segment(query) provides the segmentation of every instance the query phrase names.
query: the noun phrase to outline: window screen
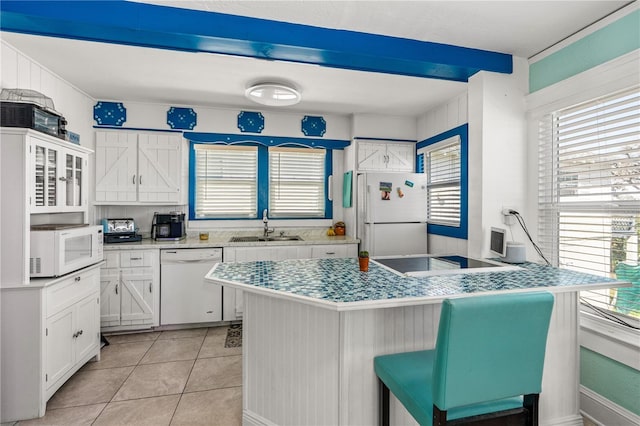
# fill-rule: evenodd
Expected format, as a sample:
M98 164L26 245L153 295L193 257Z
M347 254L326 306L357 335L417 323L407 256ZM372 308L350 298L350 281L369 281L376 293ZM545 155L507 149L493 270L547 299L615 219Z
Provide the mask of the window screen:
M636 88L548 114L539 124L539 239L544 252L554 264L564 268L605 276L634 281L634 288L608 289L581 293L582 302L604 310L640 317L640 279L638 242L640 234L640 90Z
M195 144L195 186L194 197L196 218L257 218L257 160L258 152L256 147L244 146L223 146Z
M321 218L325 216L325 167L326 151L322 149L298 148L269 148L269 217L292 217Z

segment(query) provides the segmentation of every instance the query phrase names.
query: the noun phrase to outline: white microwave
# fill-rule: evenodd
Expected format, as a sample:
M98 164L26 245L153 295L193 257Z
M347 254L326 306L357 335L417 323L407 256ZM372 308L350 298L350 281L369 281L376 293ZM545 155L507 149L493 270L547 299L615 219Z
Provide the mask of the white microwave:
M54 277L61 276L94 264L103 260L103 226L75 225L36 225L31 227L30 240L30 277Z

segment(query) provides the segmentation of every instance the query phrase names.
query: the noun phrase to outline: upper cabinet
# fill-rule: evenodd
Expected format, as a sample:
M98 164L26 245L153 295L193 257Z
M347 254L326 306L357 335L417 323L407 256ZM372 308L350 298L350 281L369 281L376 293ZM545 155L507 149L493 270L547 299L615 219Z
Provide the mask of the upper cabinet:
M179 204L185 202L186 192L184 182L183 161L183 140L180 134L170 133L149 134L115 131L113 132L96 132L96 204Z
M52 138L41 138L37 136L29 137L31 185L30 204L31 213L45 213L86 211L88 204L87 178L88 158L89 150Z
M379 141L357 140L357 167L358 171L377 171L400 172L414 172L415 168L415 144L411 142Z
M415 172L415 167L416 145L411 142L386 142L363 140L358 140L358 171L395 172Z

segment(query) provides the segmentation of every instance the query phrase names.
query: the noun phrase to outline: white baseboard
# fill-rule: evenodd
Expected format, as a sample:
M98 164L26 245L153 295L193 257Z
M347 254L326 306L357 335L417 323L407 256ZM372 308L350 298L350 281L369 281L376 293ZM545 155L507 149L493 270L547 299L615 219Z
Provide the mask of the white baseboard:
M243 426L277 426L276 424L253 412L249 410L243 409Z
M640 416L637 415L607 399L595 392L584 386L580 386L580 405L581 413L595 423L604 426L636 426L640 425Z
M556 418L549 422L541 423L541 425L546 426L583 426L583 419L581 415L571 415L573 416L568 416L560 418Z

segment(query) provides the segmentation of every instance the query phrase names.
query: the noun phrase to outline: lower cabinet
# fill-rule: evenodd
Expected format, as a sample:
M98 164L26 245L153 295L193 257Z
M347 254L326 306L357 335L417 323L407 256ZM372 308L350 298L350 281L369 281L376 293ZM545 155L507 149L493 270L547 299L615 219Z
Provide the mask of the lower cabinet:
M2 343L1 350L1 393L0 422L4 423L44 416L47 401L74 373L93 357L100 357L100 266L96 265L58 278L31 279L29 286L17 288L2 288L0 303Z
M99 311L99 296L96 292L64 310L47 318L45 335L47 343L45 380L48 390L55 386L57 390L58 381L81 360L87 357L100 342Z
M357 257L357 244L326 244L321 245L306 245L284 246L254 247L225 247L223 253L223 262L240 262L264 260L280 260L291 259ZM243 291L227 287L223 287L223 321L229 321L240 320L243 316Z
M101 297L100 320L102 328L109 328L109 330L147 328L159 325L159 251L154 249L148 250L116 250L104 252L106 262L101 271Z

